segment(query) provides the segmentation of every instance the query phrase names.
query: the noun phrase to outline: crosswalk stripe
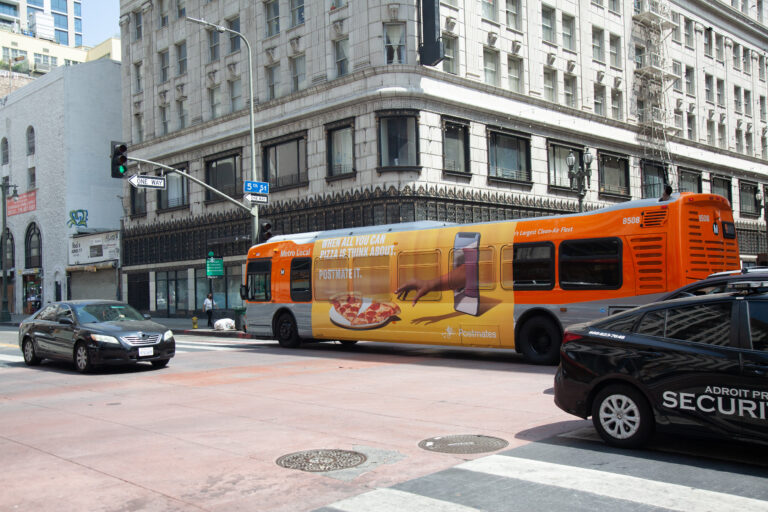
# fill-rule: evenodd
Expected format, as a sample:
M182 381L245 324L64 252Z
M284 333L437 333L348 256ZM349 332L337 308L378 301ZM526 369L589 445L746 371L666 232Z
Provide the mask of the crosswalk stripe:
M382 488L340 501L327 506L333 509L345 512L390 512L396 510L417 510L421 512L480 512L478 509L402 491L389 488Z
M594 494L672 510L706 512L716 512L737 511L768 512L768 502L760 500L673 484L595 470L501 455L493 455L461 464L456 468Z
M20 362L24 361L22 356L8 355L0 354L0 361L13 362Z

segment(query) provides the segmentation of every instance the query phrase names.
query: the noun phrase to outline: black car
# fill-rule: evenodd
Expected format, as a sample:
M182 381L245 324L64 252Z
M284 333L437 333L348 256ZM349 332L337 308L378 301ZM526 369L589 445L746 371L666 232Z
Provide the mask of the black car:
M768 268L764 267L753 267L737 270L721 272L710 275L706 278L684 286L662 296L659 300L669 300L669 299L703 295L726 292L736 283L749 281L768 280Z
M565 411L583 418L591 416L595 428L605 441L615 446L636 447L648 441L656 428L768 443L768 281L736 283L738 291L657 302L592 322L570 326L565 333L561 349L561 361L555 379L555 403Z
M175 342L172 331L144 316L128 304L115 301L91 300L60 302L49 304L21 323L19 330L19 343L26 365L37 365L44 358L73 361L77 371L86 372L98 365L149 362L156 368L164 368L175 353Z

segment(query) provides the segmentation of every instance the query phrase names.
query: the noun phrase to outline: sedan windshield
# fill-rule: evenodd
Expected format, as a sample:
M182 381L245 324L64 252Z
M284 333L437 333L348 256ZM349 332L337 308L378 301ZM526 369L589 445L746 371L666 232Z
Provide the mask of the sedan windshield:
M76 314L81 323L93 323L119 321L127 321L144 320L144 318L139 312L129 305L125 304L100 304L79 305L73 306Z

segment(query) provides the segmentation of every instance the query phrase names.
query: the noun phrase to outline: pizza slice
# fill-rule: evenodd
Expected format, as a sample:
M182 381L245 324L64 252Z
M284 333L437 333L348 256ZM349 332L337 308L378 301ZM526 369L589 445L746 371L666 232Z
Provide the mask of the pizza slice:
M373 302L363 311L358 313L351 323L353 326L372 325L378 325L383 323L401 311L398 306L392 303L387 303Z
M348 294L332 301L333 307L339 315L351 324L357 316L363 301L358 297L352 294Z

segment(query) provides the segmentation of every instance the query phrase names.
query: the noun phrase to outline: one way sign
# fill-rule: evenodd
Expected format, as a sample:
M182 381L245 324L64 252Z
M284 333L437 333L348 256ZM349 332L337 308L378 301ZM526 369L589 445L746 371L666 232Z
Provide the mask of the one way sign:
M166 178L163 176L159 177L155 176L135 175L132 175L128 180L131 185L137 188L166 189Z

